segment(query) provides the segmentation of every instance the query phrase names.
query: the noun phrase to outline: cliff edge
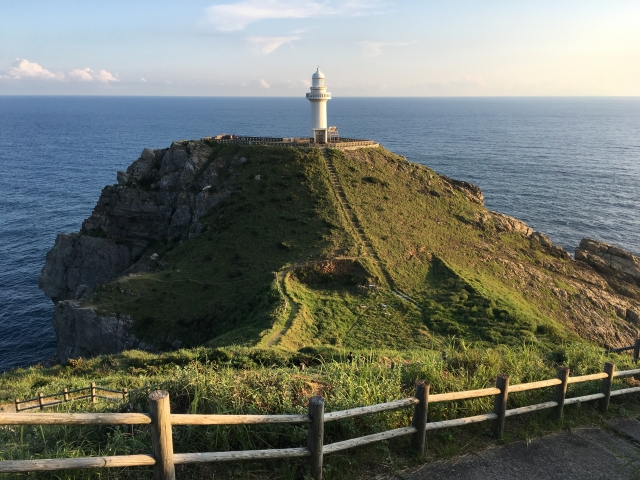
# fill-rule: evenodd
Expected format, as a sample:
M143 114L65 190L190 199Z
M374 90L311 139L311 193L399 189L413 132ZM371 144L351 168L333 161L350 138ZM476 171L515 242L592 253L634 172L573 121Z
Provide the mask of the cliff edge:
M91 216L84 221L80 233L59 234L39 278L39 286L56 304L52 322L58 339L58 361L137 348L151 350L183 346L243 344L293 349L324 344L356 349L363 346L425 348L452 336L489 344L529 341L551 345L574 338L609 346L629 345L638 333L640 305L640 262L635 255L599 241L583 239L574 258L544 235L517 219L485 209L479 187L443 176L378 147L349 151L222 145L210 140L174 142L169 149L147 150L124 172L117 172L117 184L105 187Z

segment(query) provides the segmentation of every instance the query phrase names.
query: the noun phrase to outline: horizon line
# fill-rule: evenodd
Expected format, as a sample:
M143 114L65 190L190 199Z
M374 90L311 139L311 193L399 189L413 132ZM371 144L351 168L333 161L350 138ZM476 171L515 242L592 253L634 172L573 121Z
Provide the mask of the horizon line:
M0 93L0 97L104 97L161 98L267 98L294 98L306 100L305 96L297 95L188 95L157 95L135 94L4 94ZM390 95L386 96L378 95L373 96L357 95L348 95L331 98L333 99L356 98L427 98L431 99L471 98L477 99L484 98L640 98L640 95L419 95Z

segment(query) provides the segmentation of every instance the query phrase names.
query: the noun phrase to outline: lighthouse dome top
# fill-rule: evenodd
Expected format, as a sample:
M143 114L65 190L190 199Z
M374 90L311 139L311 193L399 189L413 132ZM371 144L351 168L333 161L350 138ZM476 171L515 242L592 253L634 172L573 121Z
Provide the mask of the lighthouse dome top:
M325 79L325 75L319 70L319 66L316 71L312 76L312 79Z

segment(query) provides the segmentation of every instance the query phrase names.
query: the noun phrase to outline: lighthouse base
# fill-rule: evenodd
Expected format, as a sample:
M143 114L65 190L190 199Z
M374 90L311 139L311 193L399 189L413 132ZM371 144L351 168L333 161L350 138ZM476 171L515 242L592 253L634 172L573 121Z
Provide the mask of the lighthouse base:
M327 132L328 128L314 128L313 131L313 142L319 144L323 144L327 143L328 136Z

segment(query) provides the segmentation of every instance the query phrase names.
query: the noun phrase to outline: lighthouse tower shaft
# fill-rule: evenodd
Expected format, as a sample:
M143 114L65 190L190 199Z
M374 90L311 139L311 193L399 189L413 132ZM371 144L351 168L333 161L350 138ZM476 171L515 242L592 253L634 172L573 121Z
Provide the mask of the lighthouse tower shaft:
M309 93L306 94L306 98L311 102L311 116L312 136L315 143L327 143L327 101L331 99L331 93L326 92L325 80L325 76L318 68L312 77L312 85Z

